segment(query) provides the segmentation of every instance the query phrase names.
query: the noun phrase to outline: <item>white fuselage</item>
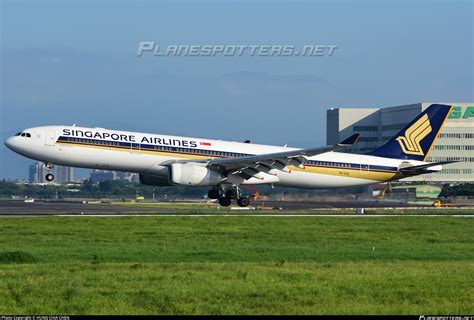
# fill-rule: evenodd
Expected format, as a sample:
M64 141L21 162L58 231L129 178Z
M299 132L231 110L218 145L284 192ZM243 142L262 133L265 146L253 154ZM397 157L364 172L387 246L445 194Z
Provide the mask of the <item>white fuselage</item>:
M294 148L196 138L161 135L93 128L69 126L43 126L23 130L30 136L13 136L5 142L9 148L26 157L49 163L67 166L154 174L171 162L177 160L199 160L215 158L227 158L295 150ZM257 184L272 183L276 185L307 188L326 188L349 187L388 181L401 178L398 169L402 162L407 162L411 165L425 164L426 162L385 158L372 156L335 152L328 152L313 157L309 157L303 168L289 167L289 172L275 169L262 179L248 179L242 184ZM436 171L440 169L432 166L431 170Z

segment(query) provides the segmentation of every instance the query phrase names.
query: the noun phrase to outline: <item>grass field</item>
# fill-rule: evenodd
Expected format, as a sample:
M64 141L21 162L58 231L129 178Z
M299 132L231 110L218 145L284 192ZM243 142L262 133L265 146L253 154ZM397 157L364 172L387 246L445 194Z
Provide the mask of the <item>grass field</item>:
M0 218L0 314L247 314L474 314L474 219L446 217L329 218L317 217L153 217L139 218L44 217L40 218Z
M122 206L137 209L136 213L143 213L139 208L157 208L156 214L165 213L160 209L167 209L166 213L199 214L220 214L224 213L253 214L263 214L267 213L276 214L336 214L340 215L355 214L355 210L349 208L345 209L337 208L332 209L330 208L311 209L307 210L303 209L287 210L241 210L235 211L230 208L222 207L215 203L174 203L152 202L111 202L115 206ZM474 214L474 208L468 208L464 207L434 208L427 205L428 209L420 208L415 209L411 208L398 208L395 210L392 208L365 208L365 214L382 214L386 215L393 214L395 215L400 214L421 215L438 214L452 215L463 214ZM148 210L147 213L154 213ZM104 204L106 206L111 204Z

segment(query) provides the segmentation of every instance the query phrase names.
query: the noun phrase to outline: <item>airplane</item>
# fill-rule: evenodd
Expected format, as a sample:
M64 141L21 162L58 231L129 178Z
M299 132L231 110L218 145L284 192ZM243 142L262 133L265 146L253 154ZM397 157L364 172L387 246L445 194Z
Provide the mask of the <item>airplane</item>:
M361 136L357 133L335 145L315 148L295 148L238 142L153 134L73 126L44 126L25 129L4 141L7 147L20 155L46 163L48 170L45 179L52 182L54 178L50 171L54 165L132 172L138 173L141 184L157 186L209 186L208 199L217 199L221 206L230 206L234 199L241 208L249 205L249 197L243 196L240 186L266 184L281 186L305 188L338 188L360 186L396 180L417 175L438 172L442 169L442 165L454 162L425 162L429 152L451 111L452 106L437 104L432 104L385 144L366 154L343 153L338 150L355 144Z

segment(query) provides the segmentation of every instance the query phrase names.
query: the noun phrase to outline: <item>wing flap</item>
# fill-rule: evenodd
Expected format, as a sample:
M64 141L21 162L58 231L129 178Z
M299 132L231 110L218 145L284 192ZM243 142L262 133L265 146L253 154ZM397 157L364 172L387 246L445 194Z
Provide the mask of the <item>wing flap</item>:
M219 158L208 161L208 166L222 166L229 170L236 168L242 168L246 166L255 166L258 164L262 164L268 166L269 168L281 170L289 165L293 165L300 167L307 161L307 157L309 157L328 152L341 148L349 146L357 142L360 135L355 133L354 135L345 140L341 143L336 145L316 148L301 149L283 152L264 154L233 158Z
M233 171L246 179L250 176L254 177L259 172L263 172L268 173L270 170L275 169L288 172L287 166L293 166L303 168L306 162L308 157L332 151L341 148L349 146L357 142L361 134L355 134L336 145L316 148L301 149L289 151L256 155L234 158L219 158L208 161L207 166L209 167L229 171L235 170Z

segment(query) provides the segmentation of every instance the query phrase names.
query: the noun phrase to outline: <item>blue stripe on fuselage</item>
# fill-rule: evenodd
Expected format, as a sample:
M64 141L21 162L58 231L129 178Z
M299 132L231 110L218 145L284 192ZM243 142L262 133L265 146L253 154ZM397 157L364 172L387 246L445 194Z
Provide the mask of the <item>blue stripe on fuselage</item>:
M164 152L180 154L185 154L224 158L232 158L248 156L252 156L255 154L249 154L204 149L169 146L146 144L141 144L133 142L114 141L83 138L77 138L60 136L57 141L61 143L85 145L91 146L113 148L124 150L140 150L160 153ZM316 160L308 160L305 164L305 166L340 169L361 170L361 163L352 163L328 161ZM369 171L398 172L396 167L376 165L369 165Z

